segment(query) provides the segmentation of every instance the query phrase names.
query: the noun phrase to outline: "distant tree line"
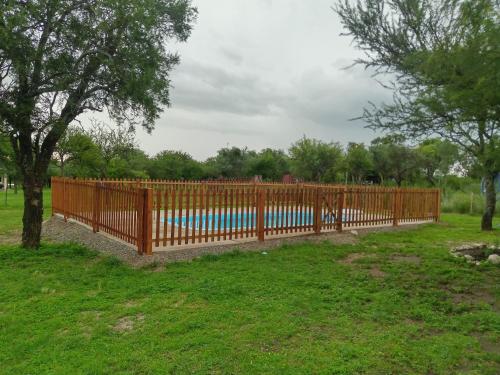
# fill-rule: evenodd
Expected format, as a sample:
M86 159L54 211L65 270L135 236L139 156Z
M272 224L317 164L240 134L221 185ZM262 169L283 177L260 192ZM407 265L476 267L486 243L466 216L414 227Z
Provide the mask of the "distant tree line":
M193 180L227 178L250 178L260 175L264 181L281 181L284 175L290 174L301 180L327 183L376 184L395 186L417 185L422 186L444 186L444 180L452 178L458 174L478 179L479 175L475 163L467 159L452 143L438 139L430 139L416 145L409 145L401 136L388 136L376 138L368 145L361 143L350 143L345 147L335 142L327 142L304 137L295 142L286 151L268 148L258 151L235 147L226 147L217 151L215 155L203 161L196 160L189 154L181 151L165 150L150 157L140 149L134 137L134 132L124 127L110 127L104 124L96 123L89 129L71 126L58 143L49 166L49 176L62 176L88 178L139 178ZM14 181L19 174L10 157L9 143L0 138L0 164Z

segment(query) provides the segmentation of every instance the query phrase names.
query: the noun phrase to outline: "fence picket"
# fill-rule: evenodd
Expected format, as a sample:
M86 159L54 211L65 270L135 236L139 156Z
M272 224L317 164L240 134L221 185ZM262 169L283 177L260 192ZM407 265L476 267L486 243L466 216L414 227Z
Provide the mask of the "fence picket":
M373 226L390 224L395 225L425 221L438 221L440 216L440 189L410 189L358 186L345 187L336 185L252 183L237 181L208 181L200 182L143 180L90 180L52 177L52 212L88 225L95 232L102 231L137 246L139 253L150 254L152 247L167 246L244 238L256 238L262 241L263 237L286 233L332 230L342 231L345 227Z

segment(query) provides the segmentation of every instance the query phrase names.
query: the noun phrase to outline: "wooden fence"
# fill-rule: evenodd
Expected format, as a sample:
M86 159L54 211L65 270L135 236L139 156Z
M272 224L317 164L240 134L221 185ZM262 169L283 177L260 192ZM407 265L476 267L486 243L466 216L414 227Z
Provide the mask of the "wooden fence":
M261 241L270 236L312 232L341 231L345 228L391 225L396 226L402 223L437 221L440 215L440 191L436 189L404 189L373 186L342 186L336 185L296 184L202 181L191 182L181 181L136 180L79 180L53 177L52 182L52 196L53 212L78 221L91 227L95 232L103 231L136 246L140 254L151 254L154 248L167 248L173 246L231 240L256 239Z

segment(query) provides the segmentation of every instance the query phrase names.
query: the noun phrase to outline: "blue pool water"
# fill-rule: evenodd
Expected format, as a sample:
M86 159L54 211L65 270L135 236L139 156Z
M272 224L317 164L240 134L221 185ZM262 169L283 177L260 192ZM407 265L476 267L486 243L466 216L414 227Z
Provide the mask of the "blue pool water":
M306 212L301 213L289 212L283 213L269 213L269 217L264 214L264 226L268 228L281 227L285 227L295 225L313 225L313 215ZM231 227L235 229L239 229L249 227L256 227L256 216L252 213L234 213L233 215L221 213L220 218L221 228L224 228L224 221L227 228ZM184 215L179 224L179 218L175 218L174 225L179 226L193 228L199 228L200 222L200 215L190 216L188 220ZM217 231L219 223L219 216L217 212L214 216L210 213L206 216L202 214L202 229L205 229L208 219L208 228L210 231L213 227ZM335 222L335 218L330 218L325 216L322 221ZM172 225L172 218L168 217L167 222ZM342 220L345 221L345 213ZM162 218L162 222L165 220Z

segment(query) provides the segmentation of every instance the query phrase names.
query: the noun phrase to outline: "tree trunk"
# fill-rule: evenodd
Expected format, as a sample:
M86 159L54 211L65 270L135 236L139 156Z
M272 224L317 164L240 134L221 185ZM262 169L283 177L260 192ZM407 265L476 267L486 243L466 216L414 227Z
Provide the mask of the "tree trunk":
M23 228L22 239L22 246L26 248L35 249L40 246L41 229L43 214L43 180L35 178L25 177L23 186L24 200Z
M489 173L487 173L484 178L485 190L485 210L482 217L481 228L484 231L491 231L493 228L493 218L495 213L496 205L496 192L494 180L496 175Z
M429 183L431 186L435 186L435 182L434 177L435 171L429 171L429 169L426 173L426 178Z

